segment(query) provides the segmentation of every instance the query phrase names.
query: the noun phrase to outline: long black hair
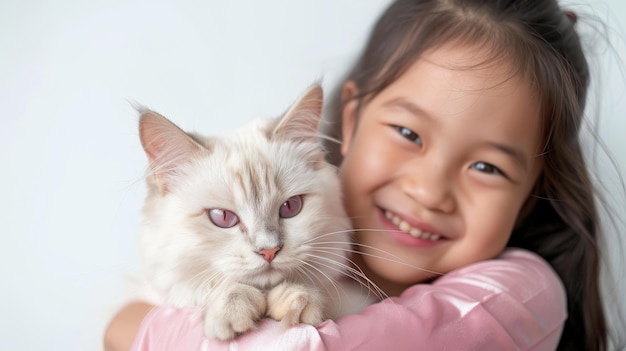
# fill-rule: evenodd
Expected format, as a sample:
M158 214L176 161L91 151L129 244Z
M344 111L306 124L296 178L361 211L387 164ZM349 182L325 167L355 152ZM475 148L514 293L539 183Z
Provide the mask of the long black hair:
M522 75L530 81L541 100L543 127L543 144L542 157L544 166L519 222L511 236L508 246L524 248L537 253L549 263L561 278L567 293L568 314L558 350L606 350L608 334L607 325L600 294L599 224L600 220L594 199L595 191L583 155L579 135L589 82L588 65L575 27L576 17L573 13L564 12L554 0L398 0L390 5L377 22L362 55L345 79L356 84L359 94L356 98L365 101L373 98L399 77L427 50L449 43L472 45L487 49L490 54L485 64L498 60L508 63L511 75ZM338 90L332 97L328 110L328 136L341 140L341 119L344 103ZM341 161L338 144L327 143L330 162L338 165Z

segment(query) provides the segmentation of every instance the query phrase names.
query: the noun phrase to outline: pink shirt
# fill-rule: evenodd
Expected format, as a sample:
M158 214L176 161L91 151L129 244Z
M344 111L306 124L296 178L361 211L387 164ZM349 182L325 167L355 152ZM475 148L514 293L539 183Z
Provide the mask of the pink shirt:
M565 290L557 275L545 261L533 253L518 249L508 249L497 259L480 262L451 272L430 284L418 284L408 289L400 296L369 306L360 313L346 316L335 321L328 320L318 326L304 325L283 329L279 323L269 319L263 320L256 331L245 334L231 342L221 342L203 337L201 316L196 309L155 308L144 319L131 349L135 351L196 350L308 350L312 351L337 350L556 350L567 314Z

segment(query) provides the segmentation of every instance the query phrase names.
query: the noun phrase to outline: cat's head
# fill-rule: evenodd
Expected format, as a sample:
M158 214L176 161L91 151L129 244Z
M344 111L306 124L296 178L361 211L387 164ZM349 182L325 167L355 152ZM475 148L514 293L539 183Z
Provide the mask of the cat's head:
M143 111L140 118L140 139L151 166L147 178L149 191L144 210L143 240L144 266L163 288L175 284L205 284L222 280L234 280L262 287L275 284L286 277L300 274L305 279L318 279L319 269L333 277L339 268L328 261L343 261L347 251L349 222L344 213L336 169L324 161L324 151L319 139L318 128L322 107L322 89L316 85L307 90L293 106L279 118L256 120L236 131L220 136L209 137L187 133L154 111Z

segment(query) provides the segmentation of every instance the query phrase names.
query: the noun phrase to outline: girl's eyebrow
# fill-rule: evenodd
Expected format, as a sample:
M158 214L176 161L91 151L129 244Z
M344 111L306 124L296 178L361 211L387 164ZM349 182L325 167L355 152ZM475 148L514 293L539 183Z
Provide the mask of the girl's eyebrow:
M487 142L487 145L500 151L510 156L516 160L518 164L522 167L525 172L529 169L528 158L529 157L525 157L524 152L521 150L512 146L507 145L495 142Z
M432 120L432 116L424 110L417 105L403 97L397 97L390 100L381 105L384 107L399 107L403 109L416 116L420 116L430 120Z

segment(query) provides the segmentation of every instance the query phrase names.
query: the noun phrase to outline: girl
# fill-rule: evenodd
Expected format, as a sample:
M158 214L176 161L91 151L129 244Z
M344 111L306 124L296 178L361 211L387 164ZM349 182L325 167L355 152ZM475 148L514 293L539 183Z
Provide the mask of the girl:
M285 349L330 350L432 349L519 350L606 350L608 333L599 291L599 219L594 203L594 191L582 156L578 133L584 109L589 73L575 28L575 14L563 12L554 0L518 1L491 0L396 0L377 22L362 56L331 103L329 135L343 139L341 146L329 145L331 161L340 166L346 208L352 219L359 255L353 257L366 274L392 298L335 321L327 321L317 327L302 325L282 332L272 320L263 321L259 331L241 336L231 345L203 338L201 322L192 311L157 308L139 303L128 305L112 321L104 338L108 350L126 350L135 338L133 350L252 349L278 347Z

